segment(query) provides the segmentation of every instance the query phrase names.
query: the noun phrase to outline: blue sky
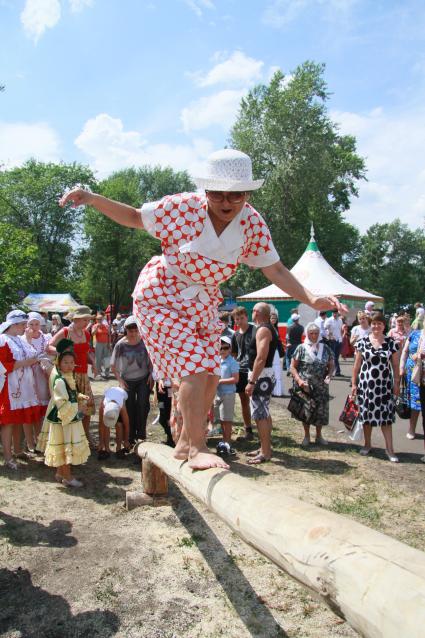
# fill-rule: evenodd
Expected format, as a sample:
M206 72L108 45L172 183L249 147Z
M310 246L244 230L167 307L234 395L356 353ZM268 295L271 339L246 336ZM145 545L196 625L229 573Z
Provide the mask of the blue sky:
M425 2L417 0L0 0L0 84L6 84L6 91L0 95L0 163L5 167L18 165L33 155L43 161L78 161L90 164L99 178L126 166L146 164L169 165L198 174L208 154L225 144L241 98L255 83L266 82L277 67L286 74L307 59L326 63L326 77L332 96L329 107L333 119L341 125L341 131L357 135L359 152L367 158L369 181L360 186L360 196L345 217L363 231L375 222L388 222L397 216L414 228L423 225L425 210Z

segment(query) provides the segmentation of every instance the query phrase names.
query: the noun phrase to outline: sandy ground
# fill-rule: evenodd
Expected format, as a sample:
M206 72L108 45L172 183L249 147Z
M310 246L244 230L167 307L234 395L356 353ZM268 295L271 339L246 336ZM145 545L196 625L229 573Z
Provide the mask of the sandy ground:
M140 490L140 467L135 457L98 462L95 455L75 473L86 483L80 491L70 491L53 481L53 471L37 461L21 462L17 474L0 468L0 635L9 638L62 638L97 637L156 638L275 637L320 638L357 635L351 628L301 586L245 544L202 505L172 485L169 505L126 511L123 506L126 490ZM266 486L279 487L286 493L353 518L416 547L425 550L425 468L414 455L398 466L385 461L382 454L363 459L342 434L332 436L338 440L327 448L312 447L306 451L298 447L302 437L299 424L289 419L282 400L273 400L274 432L274 461L257 468L247 467L243 453L248 444L238 444L239 456L232 464L233 470ZM150 440L163 440L163 432L156 427L148 427ZM98 402L106 384L98 381L93 386Z

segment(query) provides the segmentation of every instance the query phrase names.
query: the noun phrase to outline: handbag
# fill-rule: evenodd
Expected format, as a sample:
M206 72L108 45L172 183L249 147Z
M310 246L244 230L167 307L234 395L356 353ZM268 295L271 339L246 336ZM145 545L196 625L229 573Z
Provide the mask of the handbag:
M345 426L347 430L352 431L355 425L359 415L359 407L352 396L348 395L343 409L339 417L339 421L341 421Z
M409 419L411 415L410 399L409 395L409 391L406 385L406 381L403 375L401 383L400 394L397 398L395 404L395 409L398 416L402 419Z
M305 392L301 387L297 386L290 390L291 397L288 406L288 410L294 418L308 425L309 425L313 422L316 415L317 408L317 404L311 393L311 388L309 393Z

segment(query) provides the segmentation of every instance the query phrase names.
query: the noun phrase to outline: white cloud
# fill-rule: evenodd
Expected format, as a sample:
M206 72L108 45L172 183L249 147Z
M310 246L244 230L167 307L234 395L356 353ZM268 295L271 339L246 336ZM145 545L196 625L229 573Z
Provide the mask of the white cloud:
M235 51L227 58L217 63L207 74L203 76L199 73L194 75L194 79L199 86L204 87L219 84L231 84L234 86L245 86L261 79L264 62L250 57L246 55L241 51ZM221 55L218 51L213 58L220 59Z
M91 7L93 4L94 0L69 0L70 10L74 13L80 12L86 8Z
M52 28L56 26L61 17L61 4L60 0L26 0L25 5L20 17L25 33L36 43L48 28ZM93 5L94 0L68 0L70 9L72 13L77 13Z
M205 9L211 10L215 9L215 3L211 0L185 0L185 4L199 17L203 17L202 16Z
M227 130L232 125L236 117L240 104L241 99L247 94L247 89L239 90L224 90L209 96L202 97L183 109L181 113L181 119L184 131L187 132L204 129L215 124Z
M60 141L55 131L46 123L12 123L0 122L0 163L5 165L6 168L22 165L27 159L34 158L40 161L53 162L59 161L60 157Z
M425 163L423 150L425 146L425 131L423 124L425 117L425 109L421 108L411 109L399 114L390 114L380 107L368 113L363 114L349 112L332 112L333 119L340 124L342 133L356 135L358 153L366 158L368 182L360 182L359 198L354 200L351 209L347 215L348 220L358 226L364 232L372 223L383 223L391 221L397 217L412 227L423 226L425 214Z
M209 140L201 139L195 139L189 144L174 145L166 144L149 144L138 131L125 131L122 120L104 113L86 121L82 131L75 141L76 146L90 158L90 162L99 177L104 177L114 171L131 166L152 165L170 166L176 170L187 170L192 174L197 174L203 165L207 156L213 151L213 145Z
M58 22L61 16L61 6L59 0L26 0L24 8L20 16L21 22L27 35L36 42L48 28L53 28Z

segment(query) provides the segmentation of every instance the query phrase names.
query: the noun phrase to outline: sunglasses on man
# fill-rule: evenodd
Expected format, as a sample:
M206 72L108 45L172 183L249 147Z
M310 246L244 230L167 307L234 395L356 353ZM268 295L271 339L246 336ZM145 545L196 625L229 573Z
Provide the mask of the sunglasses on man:
M246 192L237 192L239 191L225 193L221 191L211 191L207 190L206 193L207 197L214 203L222 203L225 199L232 204L236 204L242 202L246 195Z

